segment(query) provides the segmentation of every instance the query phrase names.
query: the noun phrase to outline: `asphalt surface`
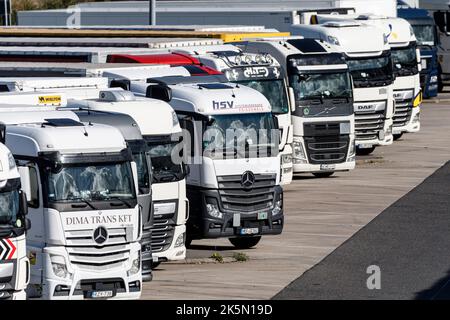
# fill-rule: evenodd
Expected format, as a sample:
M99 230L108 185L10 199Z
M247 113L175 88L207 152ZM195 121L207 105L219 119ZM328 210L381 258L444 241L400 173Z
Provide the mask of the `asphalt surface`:
M291 283L277 294L273 299L450 299L450 161L415 188L386 209L373 220L324 259ZM380 272L367 273L368 266L378 266ZM368 278L372 288L379 283L380 289L368 289L367 284Z

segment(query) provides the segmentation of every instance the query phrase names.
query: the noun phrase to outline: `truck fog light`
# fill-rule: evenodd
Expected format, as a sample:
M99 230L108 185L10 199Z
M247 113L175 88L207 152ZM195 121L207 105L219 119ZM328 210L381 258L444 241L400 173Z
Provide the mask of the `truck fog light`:
M284 154L282 155L281 156L281 164L291 164L292 162L292 155L290 154Z
M223 213L218 209L217 205L213 204L206 204L206 208L208 215L209 215L215 218L222 219L223 217Z
M390 125L386 130L386 131L385 135L388 136L392 134L392 125Z
M176 240L174 246L175 248L183 246L185 242L184 238L185 234L186 233L183 233L179 235Z
M414 117L412 121L412 123L416 123L420 122L420 113L417 113Z
M62 256L54 255L50 255L50 259L54 275L60 278L65 278L63 279L70 277L70 273L68 272L65 260L66 259Z
M272 216L275 216L281 213L282 209L282 200L279 200L275 202L275 205L273 209L272 210Z
M128 271L128 276L131 276L138 273L140 270L141 259L140 258L140 253L139 251L136 258L136 255L132 262L131 267Z

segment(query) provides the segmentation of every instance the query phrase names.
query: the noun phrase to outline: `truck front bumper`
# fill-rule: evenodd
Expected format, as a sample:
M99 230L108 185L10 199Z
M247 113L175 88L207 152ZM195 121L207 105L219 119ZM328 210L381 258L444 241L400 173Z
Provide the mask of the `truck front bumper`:
M278 235L282 232L284 224L284 217L282 201L282 196L283 192L281 186L275 186L274 204L271 208L249 212L228 211L223 208L220 198L218 190L198 190L198 195L201 200L201 207L196 210L191 209L191 216L187 224L195 230L192 235L193 239L212 238L227 238L245 236ZM215 206L215 210L211 210L211 205Z
M70 259L65 247L45 247L42 255L43 273L42 299L55 300L77 300L93 298L92 296L93 292L99 292L108 293L106 297L98 296L99 299L139 299L141 294L142 282L141 267L137 272L131 273L132 257L139 256L141 247L138 243L134 243L127 245L130 249L129 258L120 265L108 266L101 268L93 268L89 266L84 267L80 265L76 265L69 263ZM57 276L53 267L51 256L59 256L66 261L67 272L65 277Z
M411 109L411 116L409 120L406 125L396 127L395 125L393 128L393 134L410 133L412 133L420 131L420 107L416 107Z

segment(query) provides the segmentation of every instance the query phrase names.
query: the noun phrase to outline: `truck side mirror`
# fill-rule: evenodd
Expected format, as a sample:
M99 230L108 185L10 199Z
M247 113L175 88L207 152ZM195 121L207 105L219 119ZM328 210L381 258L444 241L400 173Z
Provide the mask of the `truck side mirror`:
M109 87L112 88L121 88L126 91L130 91L130 80L122 79L120 80L111 80Z
M29 230L31 227L31 223L30 219L26 218L24 220L24 226L25 230Z
M0 123L0 142L3 144L5 144L6 136L6 127L4 123Z
M292 87L288 87L289 103L290 101L291 111L292 113L295 112L296 106L295 96L294 91Z
M171 88L166 85L162 84L152 84L147 87L146 93L146 97L161 100L166 102L170 102L172 98L172 92Z
M31 197L31 185L30 172L30 168L27 166L19 166L18 169L21 181L21 188L23 192L26 196L26 199L28 202L32 200Z
M20 213L24 216L26 216L28 213L28 202L26 194L21 190L22 191L19 191L20 202L19 205Z
M190 173L190 168L188 164L184 163L183 164L183 168L185 176L185 177L189 175Z

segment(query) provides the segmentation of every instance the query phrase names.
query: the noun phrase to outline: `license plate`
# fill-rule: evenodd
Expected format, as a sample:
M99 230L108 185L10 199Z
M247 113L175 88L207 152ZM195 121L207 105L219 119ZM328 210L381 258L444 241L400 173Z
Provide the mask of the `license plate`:
M329 171L330 170L334 170L336 166L333 164L323 164L321 165L320 166L320 170L325 170Z
M259 228L243 228L240 230L240 234L243 235L249 235L258 234L259 232Z
M261 212L259 213L258 214L258 220L264 220L268 218L268 216L267 212Z
M114 292L111 290L105 290L103 291L92 291L88 292L87 297L90 298L94 299L105 298L109 298L114 296Z
M370 144L360 144L357 146L361 149L365 149L372 148L372 145Z

